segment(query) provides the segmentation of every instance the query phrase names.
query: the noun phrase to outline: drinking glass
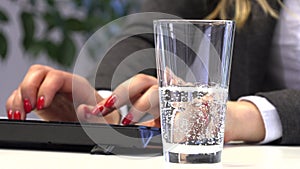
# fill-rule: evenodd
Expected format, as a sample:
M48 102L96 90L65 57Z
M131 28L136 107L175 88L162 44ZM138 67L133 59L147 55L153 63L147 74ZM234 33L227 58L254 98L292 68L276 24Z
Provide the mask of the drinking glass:
M159 89L161 124L164 156L167 162L176 163L219 163L221 160L221 155L223 147L226 104L228 97L228 91L235 26L234 21L228 20L207 20L161 19L154 21L155 46L157 70L157 74L159 83Z

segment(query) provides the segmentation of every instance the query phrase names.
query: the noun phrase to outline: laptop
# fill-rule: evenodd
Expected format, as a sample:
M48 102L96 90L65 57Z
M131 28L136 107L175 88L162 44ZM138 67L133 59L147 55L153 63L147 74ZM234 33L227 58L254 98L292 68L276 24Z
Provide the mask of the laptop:
M18 121L14 120L0 119L0 148L26 149L35 150L66 151L88 153L95 154L118 155L149 156L155 156L162 155L161 133L159 128L132 125L128 126L114 125L90 123L62 122L50 122L35 120Z

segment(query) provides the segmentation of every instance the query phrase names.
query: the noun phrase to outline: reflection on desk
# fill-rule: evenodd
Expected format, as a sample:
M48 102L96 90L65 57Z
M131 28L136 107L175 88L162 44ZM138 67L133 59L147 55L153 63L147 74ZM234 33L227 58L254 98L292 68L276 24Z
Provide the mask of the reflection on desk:
M299 158L300 160L300 146L293 146L289 147L285 146L242 145L241 145L225 145L221 163L215 165L191 164L176 164L166 165L162 156L154 157L131 157L127 156L101 155L93 155L81 153L60 152L46 151L10 150L12 149L0 149L0 168L7 169L76 169L119 169L154 169L181 168L179 169L188 168L219 168L223 169L232 168L236 169L241 168L247 168L251 169L260 168L280 169L287 168L289 169L300 168Z

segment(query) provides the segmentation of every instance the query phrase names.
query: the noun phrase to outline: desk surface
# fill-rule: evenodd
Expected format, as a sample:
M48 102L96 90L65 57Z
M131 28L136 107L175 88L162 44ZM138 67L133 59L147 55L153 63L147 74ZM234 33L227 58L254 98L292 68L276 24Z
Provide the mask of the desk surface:
M232 168L236 169L241 168L264 168L277 169L290 168L288 169L300 168L300 147L270 146L264 146L260 145L256 146L242 145L226 145L223 152L222 158L222 162L216 165L211 166L194 164L171 164L173 165L165 164L162 156L154 157L139 157L117 156L93 155L81 153L58 152L48 151L36 151L20 150L0 149L0 168L3 169L99 169L97 168L106 169L149 169L190 168L196 169L197 168L221 168L223 169Z

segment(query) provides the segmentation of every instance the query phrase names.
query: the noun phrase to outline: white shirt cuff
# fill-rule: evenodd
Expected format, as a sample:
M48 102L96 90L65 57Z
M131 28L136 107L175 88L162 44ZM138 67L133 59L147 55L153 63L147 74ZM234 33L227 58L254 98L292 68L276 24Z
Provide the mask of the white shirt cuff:
M258 96L246 96L238 99L240 102L240 100L244 100L249 101L256 105L260 112L264 123L265 129L265 139L258 144L263 144L271 142L281 137L282 135L282 125L280 119L280 118L276 109L266 98Z

